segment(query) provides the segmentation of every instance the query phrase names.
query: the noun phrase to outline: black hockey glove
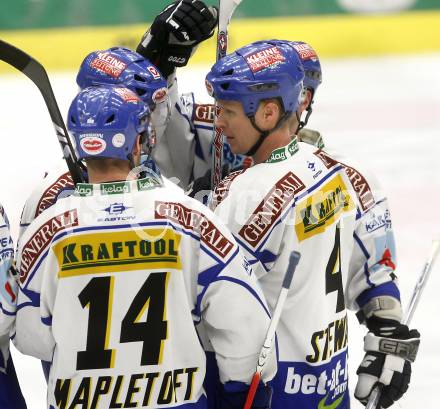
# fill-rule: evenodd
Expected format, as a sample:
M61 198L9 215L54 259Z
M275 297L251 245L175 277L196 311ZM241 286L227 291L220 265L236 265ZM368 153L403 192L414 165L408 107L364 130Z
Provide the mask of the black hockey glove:
M211 170L209 169L205 174L205 175L194 180L186 192L187 195L198 200L206 205L206 200L211 192ZM225 163L222 168L222 179L226 177L229 173L229 166Z
M409 330L407 326L402 324L397 321L373 316L367 320L368 333L364 339L364 349L366 353L362 362L357 371L359 376L354 395L360 401L365 405L373 389L379 381L383 387L378 407L387 408L403 396L409 386L411 374L411 363L415 360L421 336L417 330Z
M148 31L144 35L136 50L140 54L151 61L166 78L173 73L175 68L187 65L188 61L198 44L212 36L217 22L217 9L214 7L208 7L202 1L196 0L181 0L173 3L166 7L156 18Z
M209 169L205 174L205 175L201 177L194 180L186 194L191 197L194 198L201 192L203 193L201 194L209 194L211 191L211 172Z

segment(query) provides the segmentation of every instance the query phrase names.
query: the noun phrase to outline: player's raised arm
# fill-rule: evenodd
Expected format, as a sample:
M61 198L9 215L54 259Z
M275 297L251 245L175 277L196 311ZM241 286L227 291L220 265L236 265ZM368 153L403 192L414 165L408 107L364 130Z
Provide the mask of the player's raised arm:
M167 6L155 19L152 25L144 35L136 50L140 54L152 61L164 76L167 78L174 72L176 68L186 66L190 58L199 44L212 36L217 22L217 9L213 7L208 7L204 2L197 0L179 0Z

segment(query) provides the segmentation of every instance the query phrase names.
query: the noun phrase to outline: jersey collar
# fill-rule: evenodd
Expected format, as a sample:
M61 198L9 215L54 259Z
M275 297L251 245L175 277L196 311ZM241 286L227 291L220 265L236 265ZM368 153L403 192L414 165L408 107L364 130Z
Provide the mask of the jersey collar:
M283 161L289 158L295 154L299 149L297 139L298 138L294 137L289 144L283 147L275 149L271 154L270 157L263 163L274 163Z
M163 182L160 176L148 176L141 179L128 181L112 182L98 184L80 183L77 184L75 190L74 195L84 197L96 195L102 195L125 194L138 191L144 191L163 186Z

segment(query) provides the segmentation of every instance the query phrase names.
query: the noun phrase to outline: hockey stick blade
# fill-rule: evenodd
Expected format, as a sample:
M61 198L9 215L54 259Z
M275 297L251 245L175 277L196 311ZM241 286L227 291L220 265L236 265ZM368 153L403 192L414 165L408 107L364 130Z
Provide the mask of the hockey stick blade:
M218 26L219 32L227 32L227 28L229 24L236 7L240 4L242 0L219 0L219 15Z
M260 381L263 369L270 355L275 334L288 292L290 288L294 273L300 259L300 252L294 251L290 253L289 262L278 298L266 335L262 348L260 352L256 369L252 379L244 407L244 409L250 409L252 405L258 385Z
M434 240L431 247L430 254L418 279L415 286L409 303L408 308L402 321L402 324L409 325L411 321L421 296L423 290L426 284L433 266L440 250L440 240ZM367 403L365 409L377 409L382 391L383 385L379 383L373 390Z
M75 184L83 181L83 175L75 160L74 151L73 147L69 138L68 133L61 114L46 71L40 63L26 53L4 41L0 40L0 59L25 74L38 88L44 100L55 129L60 145L70 173Z

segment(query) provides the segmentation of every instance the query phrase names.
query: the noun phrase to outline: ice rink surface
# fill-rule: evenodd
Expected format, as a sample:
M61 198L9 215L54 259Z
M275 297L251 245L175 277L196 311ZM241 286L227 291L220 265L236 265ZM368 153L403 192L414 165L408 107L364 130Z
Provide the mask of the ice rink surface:
M310 127L322 132L326 145L364 164L378 177L389 198L397 242L399 279L404 308L429 252L432 238L440 238L440 54L360 59L322 60L324 82L316 96L315 111L310 120ZM25 199L46 170L50 170L60 157L60 149L43 101L36 87L22 75L1 74L0 79L0 193L0 201L4 206L11 221L13 235L16 240L20 213ZM413 322L422 334L422 340L410 388L407 394L395 407L410 409L422 407L426 409L438 409L436 388L440 387L440 328L437 315L440 310L440 261L434 269ZM14 351L14 361L29 409L45 409L45 384L39 362ZM203 85L206 68L188 68L178 73L179 87L182 92L194 91L201 103L209 101ZM63 116L77 90L74 74L59 74L49 73ZM362 338L364 331L351 315L350 319L349 342L352 395L356 379L355 371L362 358ZM352 408L362 408L358 401L353 401Z

